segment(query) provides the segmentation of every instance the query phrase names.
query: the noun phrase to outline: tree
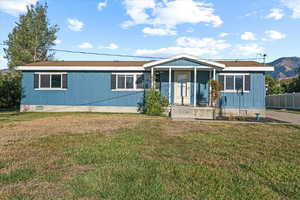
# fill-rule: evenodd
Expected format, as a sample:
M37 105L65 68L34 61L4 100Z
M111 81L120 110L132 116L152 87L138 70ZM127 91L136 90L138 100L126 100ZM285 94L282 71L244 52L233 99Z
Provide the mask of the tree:
M266 75L266 81L265 79L266 83L267 91L267 95L275 94L279 94L284 92L283 88L281 88L279 80L274 78L270 75Z
M56 44L53 42L57 39L56 34L59 30L57 25L51 26L47 17L47 4L42 5L38 3L34 6L32 5L27 7L27 13L20 16L19 21L8 36L8 40L4 42L9 48L4 48L4 51L8 60L8 65L11 70L13 67L22 65L34 62L51 60L54 55L53 51L52 54L49 49Z

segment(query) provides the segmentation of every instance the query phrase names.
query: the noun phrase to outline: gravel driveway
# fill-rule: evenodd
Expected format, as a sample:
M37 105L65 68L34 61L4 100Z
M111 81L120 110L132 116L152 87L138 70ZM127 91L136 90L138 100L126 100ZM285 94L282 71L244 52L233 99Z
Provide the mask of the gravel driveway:
M281 112L272 110L268 110L266 111L267 117L278 120L284 121L290 123L296 124L300 124L300 114L296 114L285 112Z

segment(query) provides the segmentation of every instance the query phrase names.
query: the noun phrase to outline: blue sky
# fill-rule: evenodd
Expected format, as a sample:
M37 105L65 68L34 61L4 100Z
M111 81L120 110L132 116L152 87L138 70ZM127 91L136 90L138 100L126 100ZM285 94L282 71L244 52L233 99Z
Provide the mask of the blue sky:
M189 54L204 58L228 59L235 58L256 58L259 53L267 53L269 62L283 56L299 56L300 48L299 42L300 38L300 0L228 0L224 1L216 0L84 0L48 0L50 23L59 25L60 29L56 48L79 51L147 56L169 56L179 54ZM18 15L26 11L26 5L35 4L38 0L0 0L0 41L4 41L18 19ZM62 60L123 60L123 58L61 53L57 53L56 58ZM0 68L5 67L4 51L0 49Z

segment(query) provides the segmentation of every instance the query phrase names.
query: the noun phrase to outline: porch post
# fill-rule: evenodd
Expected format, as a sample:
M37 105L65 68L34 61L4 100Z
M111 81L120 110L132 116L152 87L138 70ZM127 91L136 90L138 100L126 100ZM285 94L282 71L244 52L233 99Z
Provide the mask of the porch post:
M209 85L209 102L208 103L210 107L211 105L211 95L212 89L210 83ZM209 80L212 80L212 71L209 71Z
M169 104L171 104L171 91L172 93L171 89L172 80L172 76L171 72L172 74L171 67L170 65L169 70Z
M152 66L151 71L151 88L154 88L154 69Z
M196 88L197 84L196 86L197 82L197 70L195 66L194 69L194 107L196 107L196 101L197 97L196 99L197 95L196 93L197 93L196 89L197 91L197 86Z
M213 80L216 80L216 69L214 67L213 72Z

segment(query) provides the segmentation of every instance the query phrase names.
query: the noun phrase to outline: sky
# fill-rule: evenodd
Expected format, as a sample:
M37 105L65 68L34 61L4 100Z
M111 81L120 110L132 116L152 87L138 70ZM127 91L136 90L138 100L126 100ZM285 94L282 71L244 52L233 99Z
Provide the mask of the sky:
M57 24L61 30L57 33L56 49L116 54L125 54L141 56L167 57L180 54L188 54L204 59L249 59L260 58L262 54L267 53L267 61L272 61L280 57L293 56L299 56L300 48L300 0L175 0L47 0L48 6L48 17L51 24ZM38 0L0 0L0 43L6 40L8 35L18 20L18 16L26 11L26 5L36 4ZM65 53L59 52L55 54L55 59L64 60L140 60L142 59L113 57ZM4 57L3 46L0 47L0 68L6 67L6 61ZM44 4L45 0L39 1Z

